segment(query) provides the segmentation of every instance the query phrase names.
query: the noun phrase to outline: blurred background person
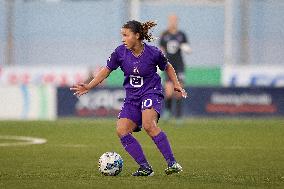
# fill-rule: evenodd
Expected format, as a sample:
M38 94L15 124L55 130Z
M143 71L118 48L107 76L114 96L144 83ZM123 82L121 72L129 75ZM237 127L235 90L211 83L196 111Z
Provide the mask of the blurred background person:
M184 85L185 73L184 75L185 70L185 66L182 55L182 51L188 54L192 53L192 50L189 44L186 34L178 29L178 17L174 14L168 15L168 27L162 34L160 38L159 44L161 49L162 49L169 61L172 65L176 71L178 78L182 85ZM173 84L166 75L165 82L165 105L164 118L169 118L170 116L174 116L179 119L182 115L182 97L177 93L173 89Z

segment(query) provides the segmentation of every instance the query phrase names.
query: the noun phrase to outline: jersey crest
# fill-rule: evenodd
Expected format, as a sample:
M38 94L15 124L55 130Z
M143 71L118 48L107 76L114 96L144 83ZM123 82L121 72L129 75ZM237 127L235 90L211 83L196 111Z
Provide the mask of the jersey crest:
M134 75L135 74L139 74L139 72L138 67L135 66L133 70Z

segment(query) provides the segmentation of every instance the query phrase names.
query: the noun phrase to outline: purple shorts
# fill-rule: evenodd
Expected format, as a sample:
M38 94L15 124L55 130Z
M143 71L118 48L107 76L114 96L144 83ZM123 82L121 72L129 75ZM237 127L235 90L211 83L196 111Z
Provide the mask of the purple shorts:
M163 100L163 96L162 95L154 94L148 94L139 99L140 100L130 101L130 100L126 98L124 101L124 103L118 116L118 118L126 118L131 120L137 124L137 128L133 131L136 132L137 132L141 130L142 126L142 111L146 109L149 109L154 108L155 110L158 114L158 119L159 119L162 107Z

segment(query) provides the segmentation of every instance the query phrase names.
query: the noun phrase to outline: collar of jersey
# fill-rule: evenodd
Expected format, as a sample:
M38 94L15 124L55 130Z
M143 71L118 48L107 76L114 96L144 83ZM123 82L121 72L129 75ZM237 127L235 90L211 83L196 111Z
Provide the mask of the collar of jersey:
M132 55L136 58L140 58L143 54L145 50L145 44L146 43L142 42L143 46L143 50L142 51L138 56L134 55L134 54L132 50L130 50Z

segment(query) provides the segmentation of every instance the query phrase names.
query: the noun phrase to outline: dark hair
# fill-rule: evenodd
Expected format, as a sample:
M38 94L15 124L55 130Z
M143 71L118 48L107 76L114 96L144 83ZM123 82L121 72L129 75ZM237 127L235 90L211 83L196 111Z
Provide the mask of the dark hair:
M140 35L139 39L142 40L146 39L149 42L154 40L154 37L153 37L151 32L148 31L153 27L157 25L154 21L148 21L143 23L135 20L131 20L124 24L122 28L126 28L131 30L131 31L135 33L139 33Z

